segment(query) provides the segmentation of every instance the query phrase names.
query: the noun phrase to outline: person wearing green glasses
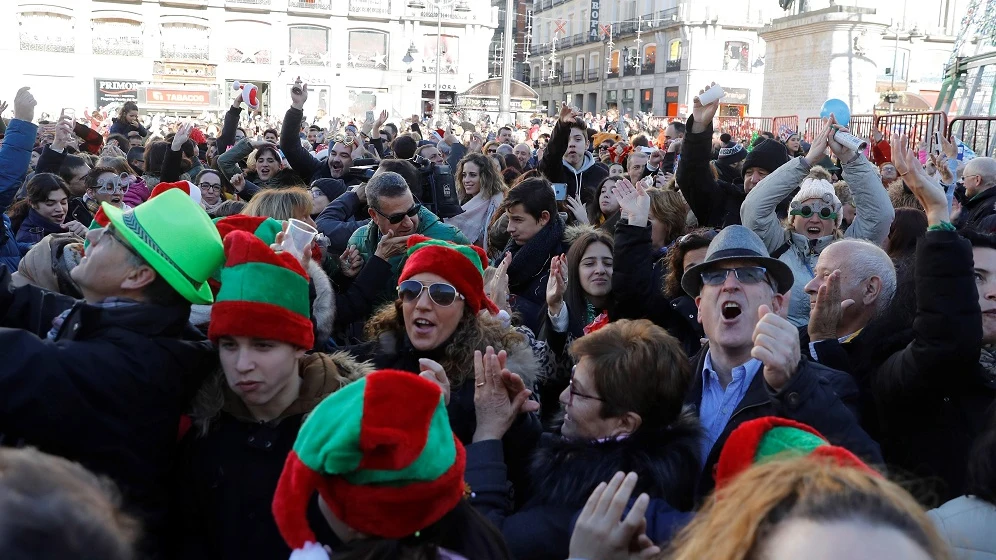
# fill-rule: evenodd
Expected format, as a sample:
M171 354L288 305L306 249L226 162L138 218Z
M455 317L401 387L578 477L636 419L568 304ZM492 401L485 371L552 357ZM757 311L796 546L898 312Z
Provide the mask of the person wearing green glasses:
M836 140L836 133L844 129L831 117L822 132L815 137L808 155L793 159L764 178L747 195L741 207L741 223L758 234L772 257L780 260L792 269L795 279L789 299L788 319L797 327L806 326L810 315L810 300L803 287L814 277L814 268L821 252L833 242L844 237L867 240L880 246L887 238L895 213L887 192L882 186L876 169L862 153L853 151ZM824 157L828 148L842 163L844 177L852 192L856 209L855 220L845 229L840 228L843 214L842 204L837 196L829 173L817 165ZM798 189L791 201L788 218L784 223L777 217L776 206Z

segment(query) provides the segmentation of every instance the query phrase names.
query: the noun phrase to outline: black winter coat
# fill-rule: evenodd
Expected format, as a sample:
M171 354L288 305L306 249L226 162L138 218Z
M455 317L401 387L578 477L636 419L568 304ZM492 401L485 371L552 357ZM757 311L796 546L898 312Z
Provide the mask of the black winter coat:
M996 389L987 384L979 359L982 345L982 317L978 299L971 244L953 232L931 231L919 241L916 252L916 316L912 324L912 343L906 332L893 333L891 324L871 323L849 344L852 372L862 389L870 395L871 411L875 436L881 442L886 464L920 480L917 498L930 507L964 494L966 475L965 468L973 442L993 416ZM904 346L894 348L896 339Z
M713 126L709 122L702 133L693 133L694 116L687 119L686 132L681 149L681 157L678 163L676 174L676 181L681 192L701 227L723 228L728 225L741 224L740 208L746 195L743 190L743 186L715 180L710 165L712 150Z
M985 218L996 213L996 188L990 188L972 198L962 201L962 209L955 223L958 228L975 227Z
M144 304L107 308L94 306L32 286L11 289L9 271L0 266L0 348L6 349L0 368L0 440L6 445L32 445L43 451L75 460L96 473L110 477L121 489L126 511L137 516L144 525L143 551L151 553L162 551L166 542L165 527L169 500L168 483L173 462L180 416L203 377L215 368L217 360L211 345L188 322L189 306L170 308ZM71 308L54 341L45 339L54 317Z
M713 473L721 450L731 432L744 422L766 416L776 416L793 420L809 425L821 433L832 443L846 448L871 465L882 465L883 461L879 446L859 425L858 410L858 389L853 379L846 373L830 369L803 357L796 372L787 385L777 392L767 385L762 370L758 371L742 400L737 405L728 423L707 457L698 485L698 496L705 497L714 487ZM701 406L703 380L702 373L708 348L708 342L693 360L695 376L685 401L697 410Z
M306 184L310 185L313 181L324 178L333 178L326 158L319 160L301 146L300 137L300 129L303 118L303 111L295 108L290 107L285 115L281 129L280 138L280 147L290 166ZM341 178L347 186L357 185L362 181L359 176L347 173Z
M518 498L525 494L525 504L514 513L501 445L492 439L467 446L467 464L465 478L472 491L471 503L502 530L513 556L518 560L559 560L568 557L570 537L578 514L597 485L610 480L616 472L636 472L639 477L633 496L646 492L651 497L653 506L648 510L648 536L657 543L666 543L688 518L683 512L692 509L694 484L698 473L701 429L696 417L687 411L668 427L642 427L629 437L596 442L567 440L556 434L545 434L532 454L528 487L513 487Z
M636 319L648 319L665 329L680 342L687 355L693 356L701 346L700 339L704 336L701 325L697 322L697 310L693 300L685 296L669 300L664 293L664 285L667 272L667 253L662 253L653 258L651 246L651 226L637 227L620 222L615 228L613 258L613 291L618 300L617 318Z
M506 252L512 252L512 261L508 269L509 283L509 301L512 311L518 314L523 324L534 333L539 332L546 302L546 288L549 277L550 263L552 257L567 253L569 245L563 234L565 226L562 220L557 216L546 224L542 230L522 246L518 246L511 238L504 250L494 258L492 265L497 266Z

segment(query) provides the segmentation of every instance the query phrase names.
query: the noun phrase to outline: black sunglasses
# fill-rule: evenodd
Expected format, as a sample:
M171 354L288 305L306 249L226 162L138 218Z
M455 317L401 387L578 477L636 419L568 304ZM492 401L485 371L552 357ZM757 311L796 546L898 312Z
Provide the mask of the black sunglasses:
M395 225L403 221L407 217L413 217L417 215L421 208L421 203L416 203L410 208L404 212L390 215L386 215L374 207L375 212L384 218L388 220L390 224Z
M421 295L423 290L428 290L429 297L436 304L444 307L452 305L457 298L464 299L464 296L458 293L455 287L449 284L439 282L426 285L416 280L408 280L401 282L398 286L398 293L403 302L409 303L418 299Z
M766 281L766 277L767 271L765 267L757 266L746 266L726 269L716 269L700 273L703 283L707 285L717 286L723 284L728 277L730 272L733 272L738 280L744 284L755 284Z

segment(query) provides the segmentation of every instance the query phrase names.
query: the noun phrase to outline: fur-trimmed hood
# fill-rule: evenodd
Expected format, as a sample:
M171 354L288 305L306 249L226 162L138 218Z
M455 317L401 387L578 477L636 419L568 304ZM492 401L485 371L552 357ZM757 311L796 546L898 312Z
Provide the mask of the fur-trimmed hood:
M530 469L532 485L530 502L580 509L584 506L590 494L600 482L608 482L616 472L636 472L639 478L634 494L646 493L652 498L664 499L674 507L682 511L689 511L693 504L693 495L700 468L701 440L701 426L697 417L687 407L671 425L660 428L642 427L629 437L599 441L573 441L554 435L547 435L535 452Z
M276 423L285 418L304 413L308 413L325 398L339 389L373 371L373 367L367 362L360 362L346 352L338 352L333 354L315 353L307 355L299 361L299 373L302 379L299 397L273 422ZM228 386L223 371L219 370L204 383L195 398L191 415L195 425L200 433L207 433L212 422L222 410L242 421L256 422L243 402Z
M566 227L563 238L564 244L568 246L572 245L574 241L586 234L595 233L599 229L590 224L575 224L570 226Z

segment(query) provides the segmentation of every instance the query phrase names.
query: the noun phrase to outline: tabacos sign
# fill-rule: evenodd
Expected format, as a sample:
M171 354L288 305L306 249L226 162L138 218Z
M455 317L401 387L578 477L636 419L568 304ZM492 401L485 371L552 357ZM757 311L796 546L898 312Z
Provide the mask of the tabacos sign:
M95 105L98 107L103 107L113 103L120 104L129 101L138 102L138 90L141 85L140 81L134 80L95 79Z
M146 104L188 107L205 107L210 105L210 92L207 90L182 90L150 87L145 90L145 100Z

